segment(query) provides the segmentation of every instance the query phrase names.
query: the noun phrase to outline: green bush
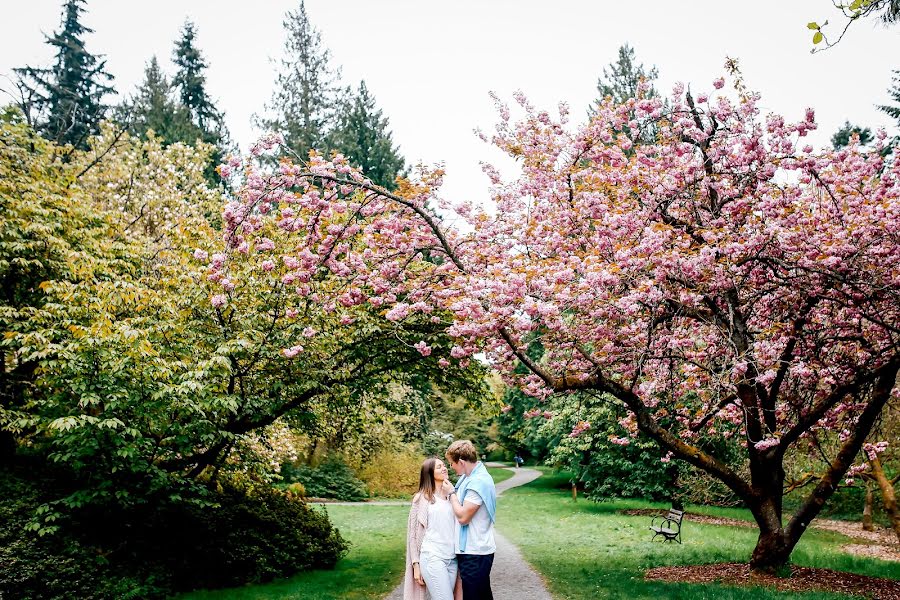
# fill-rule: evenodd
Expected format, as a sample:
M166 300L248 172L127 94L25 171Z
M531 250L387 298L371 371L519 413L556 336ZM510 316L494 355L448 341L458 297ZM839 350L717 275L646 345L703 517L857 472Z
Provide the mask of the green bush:
M236 586L250 582L264 582L313 568L332 568L348 548L348 544L332 526L324 512L312 508L304 502L266 485L248 488L226 486L216 499L219 506L212 509L196 504L178 504L150 513L151 520L143 526L149 553L158 559L173 579L175 588L180 590Z
M305 488L308 497L337 499L347 501L358 501L369 497L365 484L355 474L352 469L337 456L331 456L316 467L304 465L287 464L282 467L282 475L287 483L291 483L299 481Z
M43 599L83 598L87 599L164 598L177 592L200 588L214 588L268 581L313 568L330 568L347 552L348 544L332 526L326 513L312 508L297 497L261 484L228 484L202 498L194 497L173 501L170 494L145 497L144 502L127 507L112 505L88 505L64 518L55 533L39 537L26 528L37 507L63 492L64 478L19 466L13 469L0 469L0 598Z

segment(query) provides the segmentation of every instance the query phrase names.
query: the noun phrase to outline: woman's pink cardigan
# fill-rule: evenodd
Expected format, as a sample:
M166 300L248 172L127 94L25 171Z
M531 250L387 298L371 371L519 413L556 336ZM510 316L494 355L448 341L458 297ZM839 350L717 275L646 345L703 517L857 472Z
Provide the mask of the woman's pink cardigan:
M419 562L419 557L428 522L428 509L430 502L423 496L416 494L413 498L408 519L407 534L406 567L403 586L403 600L426 600L426 587L418 584L414 579L412 563ZM453 595L456 600L462 600L462 589L458 577Z
M419 562L419 555L426 531L428 519L428 507L430 503L424 496L416 494L413 498L408 519L406 554L406 568L404 577L403 594L403 600L425 600L425 586L420 585L414 580L412 563Z

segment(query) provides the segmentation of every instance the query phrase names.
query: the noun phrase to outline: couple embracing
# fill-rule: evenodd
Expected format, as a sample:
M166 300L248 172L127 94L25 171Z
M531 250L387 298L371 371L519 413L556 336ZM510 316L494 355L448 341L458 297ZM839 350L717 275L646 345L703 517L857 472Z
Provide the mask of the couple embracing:
M432 600L492 600L490 573L495 553L494 525L496 506L496 492L493 480L483 463L479 461L474 445L469 440L457 440L446 450L445 458L459 477L456 487L449 481L447 465L438 458L427 458L422 466L418 491L413 499L408 522L404 600L425 600L427 592Z

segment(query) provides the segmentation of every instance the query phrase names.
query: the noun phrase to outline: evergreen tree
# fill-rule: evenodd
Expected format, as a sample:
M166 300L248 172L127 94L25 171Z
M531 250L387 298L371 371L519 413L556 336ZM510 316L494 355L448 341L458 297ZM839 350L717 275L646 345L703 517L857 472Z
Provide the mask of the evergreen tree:
M348 96L339 111L337 126L331 137L333 149L345 155L353 165L359 167L374 183L390 189L394 187L396 177L404 168L404 159L393 145L391 133L388 129L388 120L376 106L374 97L370 93L362 80L356 93Z
M897 120L898 125L900 125L900 70L894 70L892 80L892 85L888 92L893 102L897 104L889 105L880 105L878 108L893 118Z
M635 50L626 43L618 49L618 60L604 68L602 77L598 78L597 89L599 95L594 104L609 96L618 104L637 95L639 82L644 79L650 86L645 93L646 98L656 96L657 92L653 85L658 76L658 71L656 67L646 69L642 63L636 63ZM593 106L588 109L593 114L594 110Z
M859 126L851 124L849 121L845 121L844 125L832 136L831 141L834 149L840 149L849 145L852 135L857 134L859 137L860 144L865 145L873 140L871 129L867 127L863 128Z
M204 141L218 145L224 135L223 128L223 116L216 108L206 91L206 78L204 72L208 66L195 44L196 30L194 23L186 21L181 32L181 37L176 43L173 55L173 62L179 68L171 85L177 92L182 106L188 110L191 120L204 134Z
M658 96L657 91L653 85L658 76L658 71L655 66L648 69L641 63L637 64L634 49L626 43L618 49L618 59L603 69L602 77L598 78L597 87L598 97L588 109L588 116L593 117L596 113L596 106L606 98L611 97L612 101L618 104L637 96L639 86L643 80L648 86L643 92L643 97L648 98ZM655 141L657 128L650 120L644 119L639 139L647 144ZM626 126L625 131L630 131Z
M285 47L285 56L281 61L281 68L277 75L275 89L270 103L266 105L267 116L256 119L257 125L264 129L278 131L284 135L286 145L304 159L312 148L327 154L329 132L333 129L335 118L335 108L340 102L339 78L341 71L332 67L330 51L324 46L320 32L310 23L303 1L297 10L289 13L283 24L287 32Z
M64 6L60 31L47 38L47 43L57 49L55 64L52 68L23 67L15 70L19 76L24 89L28 91L34 105L25 109L37 112L34 122L43 136L60 144L71 144L76 147L86 148L87 137L98 130L98 124L104 117L108 107L102 102L105 95L116 92L104 82L111 82L114 77L105 71L105 60L88 52L84 45L84 36L94 31L84 26L80 21L85 0L67 0Z
M176 42L173 54L173 61L178 69L172 81L172 89L178 100L176 111L172 117L175 137L167 141L194 144L198 140L214 145L217 149L205 172L207 180L214 184L220 181L214 167L221 162L230 144L228 131L224 123L224 116L216 107L206 90L206 80L205 71L208 66L195 42L196 38L196 26L187 20L181 31L181 38Z
M179 142L194 143L198 137L202 137L197 127L192 124L189 111L174 99L170 82L160 67L157 58L153 55L145 70L145 77L135 96L124 110L130 113L126 123L133 134L144 136L150 129L166 143Z

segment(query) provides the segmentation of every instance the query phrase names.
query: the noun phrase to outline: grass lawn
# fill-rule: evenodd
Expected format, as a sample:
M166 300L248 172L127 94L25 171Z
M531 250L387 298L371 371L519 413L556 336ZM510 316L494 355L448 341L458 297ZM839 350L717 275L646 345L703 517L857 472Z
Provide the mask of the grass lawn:
M488 467L487 469L489 473L493 479L495 484L499 483L510 478L515 474L511 469L502 468Z
M356 600L381 598L399 583L404 566L408 506L329 506L327 510L332 521L352 544L349 554L332 570L305 572L291 578L270 583L222 590L195 592L180 596L179 600Z
M623 516L616 511L628 508L668 508L661 504L632 501L598 503L582 500L572 503L568 476L548 474L545 470L545 476L526 486L505 492L498 509L499 530L520 547L526 559L545 577L552 592L557 598L584 600L597 598L708 599L718 600L776 598L832 599L846 596L819 593L795 594L760 588L740 588L715 585L674 584L645 581L642 576L646 569L656 566L746 561L754 547L757 535L754 529L685 523L683 533L684 545L650 542L649 518ZM858 558L839 552L839 546L847 538L831 532L811 530L801 540L792 557L797 565L828 568L884 577L900 578L900 565L882 561ZM737 509L710 509L706 507L688 507L689 510L722 516L748 518L750 513Z

